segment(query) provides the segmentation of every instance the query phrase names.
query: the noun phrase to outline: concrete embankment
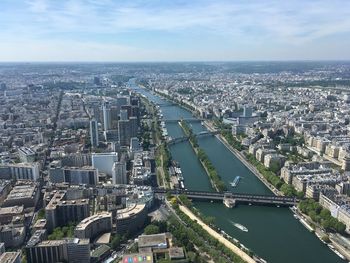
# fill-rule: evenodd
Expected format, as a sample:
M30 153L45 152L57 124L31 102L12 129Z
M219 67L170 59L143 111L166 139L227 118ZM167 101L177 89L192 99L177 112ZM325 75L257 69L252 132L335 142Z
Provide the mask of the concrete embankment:
M256 261L246 253L243 251L238 247L222 236L203 222L203 221L191 212L187 207L180 205L179 206L180 210L187 215L190 219L195 221L206 231L213 237L228 248L234 253L240 257L245 261L248 263L256 263Z

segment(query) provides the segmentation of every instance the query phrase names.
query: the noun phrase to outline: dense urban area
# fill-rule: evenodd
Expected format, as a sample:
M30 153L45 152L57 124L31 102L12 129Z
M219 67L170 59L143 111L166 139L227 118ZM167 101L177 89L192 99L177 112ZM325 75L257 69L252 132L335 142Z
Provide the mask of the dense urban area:
M328 263L350 261L350 62L239 62L233 63L82 63L52 63L0 64L0 262L12 263L81 262L163 263L208 262L216 263L231 262L288 262L283 254L278 261L254 245L246 246L242 240L217 223L225 214L205 213L199 207L203 204L228 210L273 208L276 216L284 208L305 232L322 245L322 250L332 261L316 261ZM232 170L230 179L223 178L218 162L201 140L212 138L230 152L232 160L239 162L266 189L264 195L249 191L245 175ZM199 188L189 182L194 173L182 168L197 165L207 174L196 183L208 182L209 188ZM186 163L175 158L177 145L188 145L188 152L195 161ZM242 235L252 232L248 222L240 221L229 225ZM178 115L170 118L169 108ZM175 136L169 127L173 127L180 136ZM289 254L297 254L290 245Z

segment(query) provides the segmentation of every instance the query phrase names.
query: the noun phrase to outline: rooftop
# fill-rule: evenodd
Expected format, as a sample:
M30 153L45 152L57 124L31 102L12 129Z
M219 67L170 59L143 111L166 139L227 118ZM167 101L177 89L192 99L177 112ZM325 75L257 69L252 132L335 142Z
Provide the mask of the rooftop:
M145 209L145 204L131 204L131 205L126 207L126 208L118 210L117 213L117 219L125 219L133 216L134 215L139 213Z
M37 189L37 186L34 184L26 184L22 185L17 185L12 189L7 198L7 200L16 199L27 198L31 198L35 193Z
M22 214L23 210L24 210L24 206L22 205L23 206L18 206L4 207L0 208L0 217L1 215L16 214Z
M1 255L0 256L0 262L3 263L11 263L15 262L15 261L19 256L20 258L21 253L19 252L6 252Z
M146 235L142 235L138 237L138 247L141 248L148 247L161 248L165 248L168 246L167 243L167 237L165 233L160 233L162 234Z
M84 229L90 224L95 221L97 221L101 219L106 219L110 218L111 220L111 213L107 212L102 212L84 219L76 226L76 230L79 230Z

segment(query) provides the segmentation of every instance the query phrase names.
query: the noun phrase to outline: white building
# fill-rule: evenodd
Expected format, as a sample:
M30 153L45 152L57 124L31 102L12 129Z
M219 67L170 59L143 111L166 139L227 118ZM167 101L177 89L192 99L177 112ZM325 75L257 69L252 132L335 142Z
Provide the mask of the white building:
M18 151L21 162L25 162L30 163L35 161L35 152L29 148L27 147L21 147Z
M103 173L104 173L107 175L112 176L112 172L113 164L118 161L118 154L115 152L108 152L106 153L93 153L92 156L92 166L98 170L98 172Z

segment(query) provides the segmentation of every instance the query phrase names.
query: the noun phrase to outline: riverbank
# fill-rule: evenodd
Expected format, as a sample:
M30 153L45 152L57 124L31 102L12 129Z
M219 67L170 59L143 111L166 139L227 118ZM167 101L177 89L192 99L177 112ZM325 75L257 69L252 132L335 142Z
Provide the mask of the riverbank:
M224 183L221 179L213 165L206 154L205 151L200 148L199 147L195 136L192 131L188 126L186 122L180 120L179 125L183 130L186 136L188 136L190 144L195 153L198 158L198 159L206 172L213 188L218 192L222 192L222 191L226 190L225 184Z
M256 261L238 247L222 236L203 222L200 218L193 214L191 210L186 207L182 205L179 205L179 209L184 213L192 220L196 222L198 224L214 238L219 242L226 246L228 248L234 253L236 254L248 263L256 263Z
M267 180L251 163L247 160L243 154L231 146L228 142L221 134L216 134L218 135L215 135L218 140L223 143L228 150L233 154L261 181L265 186L269 188L270 191L276 195L281 196L284 194L280 191L270 183ZM214 129L211 124L208 123L208 121L204 121L205 126L208 130L213 131Z
M161 133L161 127L159 123L159 120L157 116L157 110L156 106L149 101L148 98L141 96L141 101L145 106L147 113L152 116L151 125L151 130L152 140L155 145L155 158L157 166L156 172L157 182L159 187L167 189L171 188L170 185L170 178L168 170L168 167L171 160L171 155L166 142Z

